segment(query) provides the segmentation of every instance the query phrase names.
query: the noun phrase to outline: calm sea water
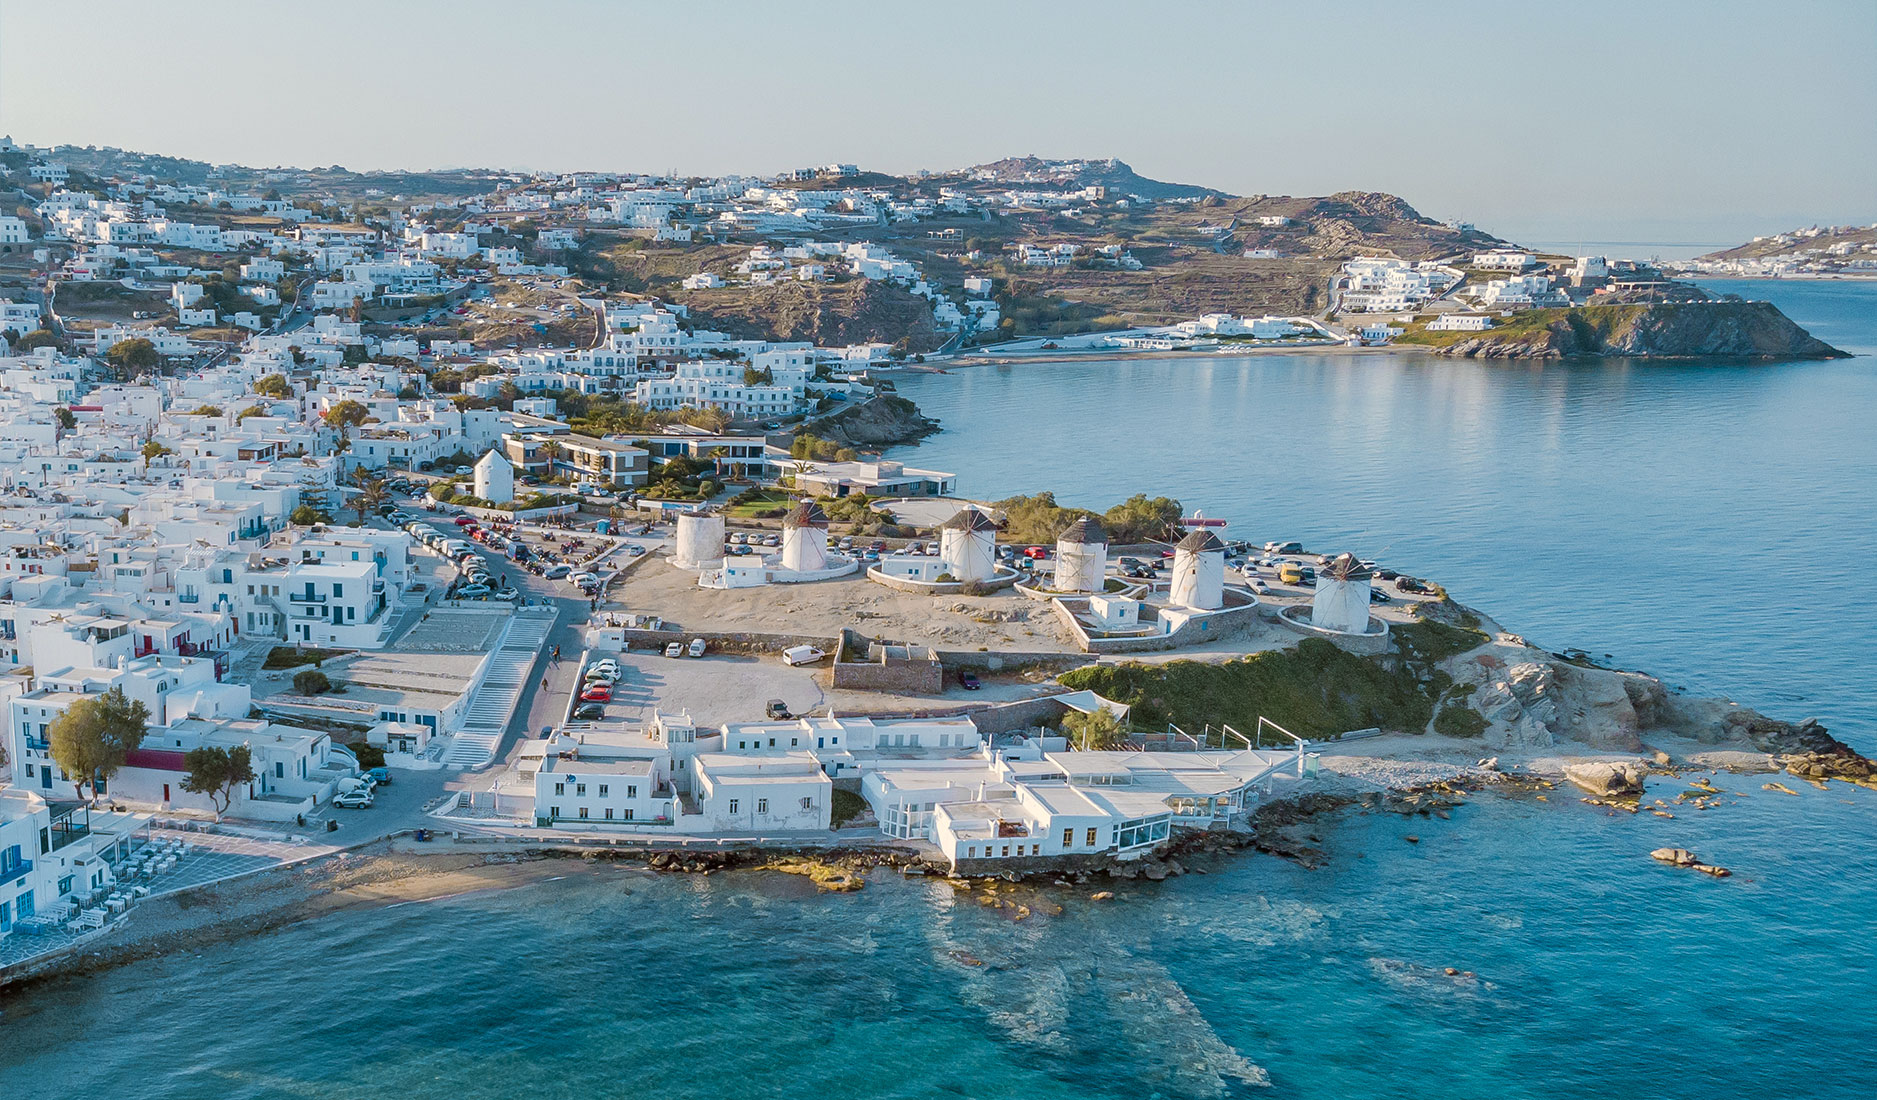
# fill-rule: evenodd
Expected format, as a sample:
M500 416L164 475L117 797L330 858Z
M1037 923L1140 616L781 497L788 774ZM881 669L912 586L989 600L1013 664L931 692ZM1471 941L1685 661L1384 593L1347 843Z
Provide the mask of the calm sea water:
M1611 816L1575 801L1481 798L1445 822L1356 814L1321 824L1330 867L1311 873L1269 858L1242 858L1165 884L1124 886L1113 904L1059 891L1065 912L1017 922L935 885L885 876L854 896L814 896L799 880L758 874L662 879L604 867L506 891L339 916L120 970L0 996L0 1097L119 1094L158 1098L794 1097L1236 1097L1868 1096L1877 1061L1877 798L1852 788L1766 792L1758 778L1723 776L1727 804L1702 814ZM1751 367L1489 367L1397 357L1303 356L968 369L903 387L953 429L903 457L960 472L963 491L988 497L1040 486L1097 507L1134 491L1171 492L1251 533L1358 550L1429 573L1544 643L1578 644L1788 713L1816 712L1867 750L1873 747L1873 616L1864 597L1873 548L1872 361ZM1870 288L1796 283L1753 288L1841 347L1877 351L1877 297ZM1685 845L1737 872L1724 882L1652 863L1649 849Z

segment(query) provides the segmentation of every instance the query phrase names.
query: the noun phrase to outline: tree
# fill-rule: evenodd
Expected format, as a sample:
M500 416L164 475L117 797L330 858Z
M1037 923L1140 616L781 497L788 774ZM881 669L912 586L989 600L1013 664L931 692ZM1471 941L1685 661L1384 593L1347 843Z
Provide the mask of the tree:
M373 513L390 499L390 494L383 479L372 478L361 470L357 476L358 490L351 503L361 526L365 521L368 513Z
M182 784L184 791L207 795L215 809L217 822L228 809L237 788L256 779L252 766L250 748L245 744L229 749L205 746L190 750L184 757L186 771Z
M141 744L147 730L148 710L141 701L128 700L119 687L105 693L81 697L70 704L51 724L47 733L52 758L70 778L80 799L95 798L97 782L114 776L129 754Z
M313 696L333 690L331 681L325 673L316 669L308 669L295 674L292 681L296 692L301 695Z
M143 374L154 372L161 365L161 357L152 341L144 338L135 338L116 342L105 354L105 360L112 368L120 380L131 380Z
M17 354L24 354L43 346L60 347L60 338L49 329L41 328L26 333L18 338L14 345Z
M68 407L58 407L53 411L59 428L63 431L69 431L75 428L77 423L75 415Z
M145 468L147 471L153 459L173 453L171 449L156 440L149 440L143 444L140 452L143 458Z
M1120 749L1125 744L1126 736L1116 712L1105 705L1091 712L1074 712L1065 716L1062 723L1062 731L1074 747L1083 751Z
M326 409L321 417L328 426L342 429L347 426L355 426L363 422L369 414L368 408L356 400L346 399L338 402Z
M197 407L191 411L190 415L198 415L214 417L219 417L223 415L223 411L221 407L210 404L205 404Z
M292 397L291 385L283 374L275 373L264 376L256 381L253 388L256 394L277 399L288 399ZM297 346L293 351L298 352Z
M1164 497L1149 498L1142 494L1136 494L1102 514L1102 521L1114 543L1120 544L1172 539L1180 529L1183 509L1179 501Z
M309 504L301 504L292 511L289 516L289 523L298 526L310 526L322 523L331 523L331 516Z

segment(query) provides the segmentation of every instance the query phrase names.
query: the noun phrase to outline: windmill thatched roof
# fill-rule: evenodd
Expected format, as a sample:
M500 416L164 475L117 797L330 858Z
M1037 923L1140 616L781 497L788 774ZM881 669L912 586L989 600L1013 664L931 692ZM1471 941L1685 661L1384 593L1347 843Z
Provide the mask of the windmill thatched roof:
M799 502L785 517L783 523L784 528L828 528L830 520L819 504L812 500L805 500Z
M942 524L940 529L959 530L973 532L989 530L994 532L999 527L987 514L975 508L964 508Z
M1058 538L1058 542L1074 544L1106 544L1109 538L1099 521L1091 517L1082 517L1074 521Z
M1324 567L1324 575L1339 580L1351 580L1371 576L1374 571L1362 565L1353 554L1344 553L1337 556Z
M1176 544L1177 549L1195 552L1222 552L1226 547L1211 530L1201 528L1192 531Z

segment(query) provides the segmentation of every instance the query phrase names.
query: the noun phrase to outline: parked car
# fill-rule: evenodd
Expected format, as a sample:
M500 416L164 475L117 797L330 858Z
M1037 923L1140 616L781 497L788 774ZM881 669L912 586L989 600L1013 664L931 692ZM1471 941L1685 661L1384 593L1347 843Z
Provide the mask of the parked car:
M586 687L581 693L579 697L583 702L596 703L604 703L612 700L612 688L610 684L602 683L595 683Z
M473 467L459 465L454 469L454 473L459 476L468 476L474 474Z
M1370 592L1370 598L1372 603L1383 604L1392 603L1393 599L1384 591L1378 588L1371 587Z
M547 579L559 579L569 576L573 571L572 566L564 563L547 566L541 575Z
M360 790L355 790L335 795L330 802L334 807L352 809L368 809L374 805L374 797L368 792Z
M1293 541L1273 541L1265 544L1263 549L1269 554L1303 554L1303 547L1301 543Z
M689 657L698 658L704 656L707 649L707 644L705 640L701 638L695 638L689 644L688 651Z
M479 583L471 583L458 588L456 592L456 597L462 599L479 599L488 597L493 591L488 585Z
M973 672L966 671L960 673L960 684L963 689L972 691L979 690L982 686L980 678Z
M618 661L612 658L604 658L590 663L589 668L598 669L603 669L617 673L621 669Z
M391 785L392 777L387 768L381 766L368 769L363 775L368 778L377 786Z
M478 526L477 520L473 516L465 515L460 515L453 518L453 523L459 527Z
M1034 545L1025 548L1023 552L1024 556L1033 560L1042 560L1047 558L1049 552L1043 547Z
M800 645L783 650L782 656L785 663L794 666L813 664L825 658L826 654L822 649L812 645Z
M837 545L838 549L845 551L852 550L854 543L852 536L844 536L838 541Z
M679 658L683 656L684 650L683 643L674 641L667 644L664 649L664 656L668 658Z
M597 720L604 717L605 709L601 703L584 703L573 712L573 718L585 721Z
M787 720L793 717L783 699L769 699L766 704L765 711L765 718L772 720Z
M521 598L521 594L517 589L507 586L496 588L492 594L492 598L501 601L513 601Z
M589 686L595 683L603 682L609 684L616 683L620 677L616 670L589 668L583 676L583 682Z

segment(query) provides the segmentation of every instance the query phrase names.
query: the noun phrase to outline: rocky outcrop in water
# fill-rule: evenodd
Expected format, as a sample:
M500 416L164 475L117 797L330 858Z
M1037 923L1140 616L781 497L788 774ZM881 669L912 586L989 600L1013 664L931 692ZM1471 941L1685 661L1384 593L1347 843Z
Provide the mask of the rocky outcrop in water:
M1671 358L1823 359L1848 357L1846 353L1814 338L1771 303L1723 300L1645 305L1594 305L1564 309L1535 310L1517 317L1503 328L1460 339L1437 349L1441 355L1493 359L1554 359L1600 357Z
M857 447L873 448L914 442L940 429L939 421L923 415L912 401L892 395L881 395L804 425L805 430L840 444Z

